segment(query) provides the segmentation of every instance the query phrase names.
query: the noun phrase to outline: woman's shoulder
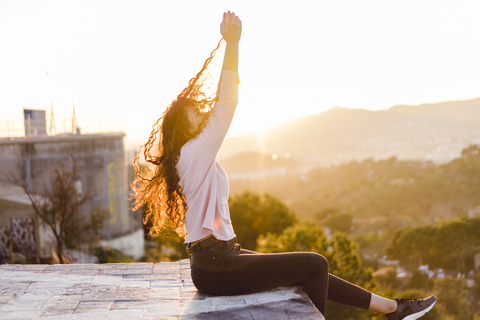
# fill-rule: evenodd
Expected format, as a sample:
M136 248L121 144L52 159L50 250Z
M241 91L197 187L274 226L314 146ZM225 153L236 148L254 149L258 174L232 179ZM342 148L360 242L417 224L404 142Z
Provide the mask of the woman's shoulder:
M199 159L207 159L210 161L215 158L215 156L202 140L202 132L194 138L188 141L180 150L179 163L198 162Z

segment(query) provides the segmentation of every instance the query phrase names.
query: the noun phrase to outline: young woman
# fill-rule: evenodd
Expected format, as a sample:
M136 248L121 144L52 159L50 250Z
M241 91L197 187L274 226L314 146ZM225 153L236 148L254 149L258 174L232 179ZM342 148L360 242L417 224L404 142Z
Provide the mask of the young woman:
M225 12L220 27L221 34L226 42L225 56L217 94L213 97L207 97L202 89L205 71L220 45L212 53L199 73L189 81L188 85L167 108L163 115L156 123L143 152L146 161L150 163L150 169L143 173L139 172L136 158L134 162L137 176L132 186L136 209L143 207L146 213L145 221L151 220L153 225L150 231L152 235L159 234L166 220L170 220L179 235L184 236L190 256L192 280L200 292L215 295L236 295L262 291L281 286L301 285L319 311L325 315L326 299L386 314L388 320L417 319L430 310L436 302L436 297L432 296L423 300L385 299L328 273L328 261L320 254L308 252L261 254L242 249L236 242L234 230L231 223L228 204L229 181L226 173L216 161L216 156L229 128L238 100L238 50L242 27L241 20L233 13Z

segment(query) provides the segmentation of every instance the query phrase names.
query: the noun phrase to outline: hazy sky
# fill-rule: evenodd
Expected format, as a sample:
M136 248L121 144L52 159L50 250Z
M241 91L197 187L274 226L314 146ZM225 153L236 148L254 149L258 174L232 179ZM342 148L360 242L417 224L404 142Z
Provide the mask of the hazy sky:
M377 110L395 105L470 99L480 96L480 1L421 1L357 1L269 1L265 0L219 1L100 1L0 0L0 116L22 116L22 108L50 109L50 101L66 101L55 105L55 117L70 116L73 101L78 118L122 119L129 139L146 139L155 120L200 68L220 38L219 27L223 11L234 10L244 22L240 51L240 100L230 135L244 134L287 120L321 112L336 106ZM214 63L220 67L223 57L223 49ZM218 81L218 70L214 69L211 76Z

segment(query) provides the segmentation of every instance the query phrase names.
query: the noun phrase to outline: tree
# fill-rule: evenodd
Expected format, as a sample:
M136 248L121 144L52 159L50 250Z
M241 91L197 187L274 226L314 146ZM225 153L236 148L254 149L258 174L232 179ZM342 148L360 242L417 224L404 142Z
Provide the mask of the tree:
M383 269L382 272L376 274L374 278L378 284L378 288L384 291L390 292L395 290L399 288L401 286L401 282L400 281L397 277L397 269L395 266L391 265Z
M463 149L461 153L464 166L465 173L468 174L475 174L478 180L478 176L480 173L480 145L470 145L470 146L464 149Z
M460 319L473 320L473 313L474 309L468 299L466 290L465 289L465 280L461 278L457 278L450 276L435 280L435 291L442 308L445 312L445 313L455 317L455 319Z
M353 216L351 214L347 213L337 213L330 216L329 216L325 222L325 226L327 227L334 232L336 231L348 234L350 232L352 227Z
M320 253L324 255L328 258L325 254L328 250L330 243L322 230L312 223L308 222L299 223L287 228L280 234L268 233L259 237L258 240L257 251L267 253L293 252L304 251L308 251Z
M413 289L424 289L430 290L432 289L434 284L434 280L430 278L428 274L418 269L416 269L412 271L411 279L408 282L407 287Z
M326 219L331 216L335 214L340 213L340 210L337 208L330 207L332 208L326 208L322 210L321 210L314 214L314 219L320 221Z
M410 270L415 270L421 265L433 262L429 257L428 253L434 251L436 246L434 241L438 238L437 228L434 226L422 226L420 227L407 227L396 231L392 239L386 248L386 252L391 259L398 259L401 265Z
M256 241L259 235L268 233L281 234L285 228L293 225L297 220L295 213L288 208L284 203L267 193L260 195L256 193L249 192L245 192L229 199L229 204L231 219L233 223L235 232L237 236L237 241L242 244L245 248L254 249L256 245Z
M411 271L423 264L428 264L430 268L441 268L447 270L452 270L457 272L466 273L474 269L473 260L480 244L480 217L477 218L453 220L440 224L415 227L408 227L397 231L386 249L387 254L393 259L399 259L400 263Z
M106 208L98 207L90 212L89 222L83 216L78 219L75 224L69 225L68 230L76 231L72 234L75 236L70 239L67 238L67 244L68 246L68 239L74 248L80 244L85 243L90 246L95 245L100 241L100 236L99 234L104 225L105 219L109 216L109 212Z
M98 229L102 227L106 214L105 210L99 209L91 213L91 219L90 224L85 223L80 214L79 209L85 202L91 198L91 194L80 194L75 182L79 179L79 175L75 160L72 157L70 168L67 168L64 163L54 167L50 173L49 185L45 186L44 191L40 194L30 191L26 183L20 179L10 176L11 181L22 188L29 198L35 213L50 229L55 237L56 245L56 253L61 264L65 263L64 254L64 247L67 242L73 243L77 240L81 240L78 233L88 231L98 233Z

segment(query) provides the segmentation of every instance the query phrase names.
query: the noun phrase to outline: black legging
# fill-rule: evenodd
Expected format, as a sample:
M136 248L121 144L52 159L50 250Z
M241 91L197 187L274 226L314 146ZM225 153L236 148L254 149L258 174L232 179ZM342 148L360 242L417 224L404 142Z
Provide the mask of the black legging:
M192 279L195 286L200 292L213 295L233 295L253 293L272 289L280 286L301 285L319 311L325 316L326 302L327 298L332 301L352 306L368 309L371 298L371 293L357 286L328 273L328 263L325 257L319 254L310 252L303 252L264 254L242 249L234 239L226 242L218 240L214 243L193 254L190 258Z

